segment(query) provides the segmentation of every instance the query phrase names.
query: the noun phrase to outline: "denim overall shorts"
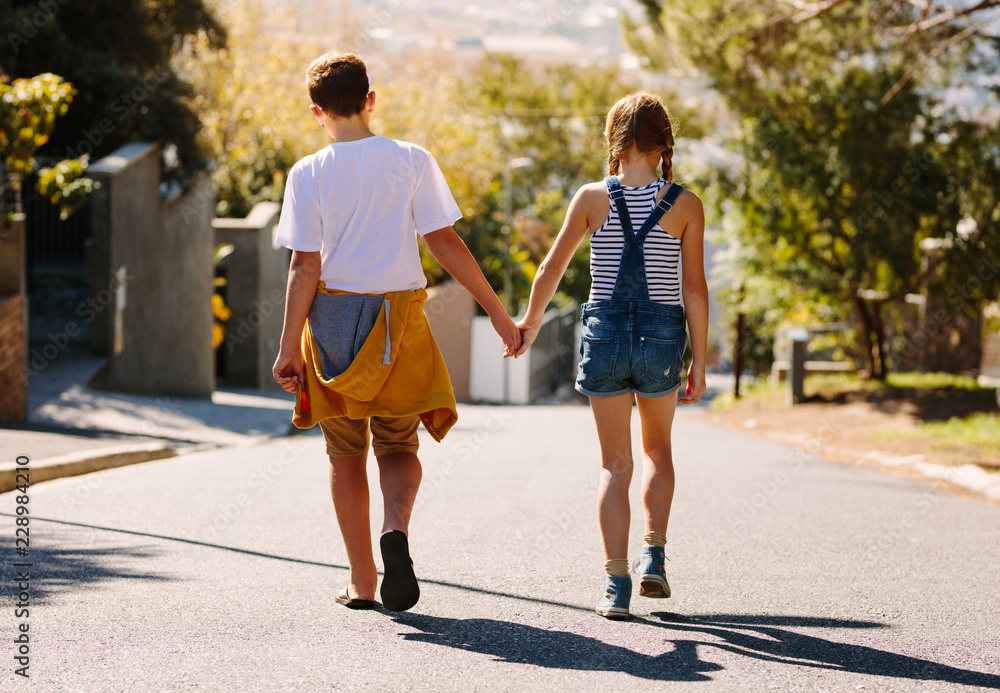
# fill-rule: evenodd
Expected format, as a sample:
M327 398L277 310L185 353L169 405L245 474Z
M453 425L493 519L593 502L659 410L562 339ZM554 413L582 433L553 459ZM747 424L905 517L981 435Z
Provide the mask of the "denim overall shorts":
M588 302L582 306L582 334L576 390L591 397L611 397L633 392L638 396L653 398L671 395L680 386L686 342L684 306L658 303L649 299L643 245L650 231L672 207L684 188L673 183L638 232L634 233L622 188L616 176L609 176L606 180L610 196L616 206L621 221L624 243L618 274L611 299Z

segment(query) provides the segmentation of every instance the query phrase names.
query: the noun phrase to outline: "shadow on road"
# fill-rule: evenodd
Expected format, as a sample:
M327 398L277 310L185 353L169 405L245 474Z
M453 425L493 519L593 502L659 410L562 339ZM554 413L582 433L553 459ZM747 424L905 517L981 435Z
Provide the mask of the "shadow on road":
M505 661L571 670L622 671L640 678L675 681L708 681L705 673L723 669L720 665L699 659L698 646L714 648L760 660L805 667L918 680L931 680L1000 689L1000 676L963 669L861 645L846 644L796 632L787 628L875 629L888 627L876 622L829 619L801 616L739 615L685 615L655 611L647 618L636 618L632 623L663 628L673 649L658 655L647 655L583 635L491 619L456 619L409 613L392 614L395 621L421 632L403 634L404 639L431 643L491 655ZM109 557L156 555L151 549L117 547L113 549L31 549L32 563L45 567L47 591L52 592L102 580L120 578L171 579L146 573L135 573L107 566ZM344 570L343 566L183 538L33 516L32 520L174 542L239 553L253 557ZM581 606L424 578L421 582L502 598L538 603L575 610L591 611ZM10 542L0 541L5 556L15 555ZM691 634L690 638L676 637L674 633ZM8 512L0 516L17 517Z
M43 603L47 597L72 589L80 589L93 584L122 579L135 579L149 581L167 581L170 577L130 569L120 565L123 559L149 559L159 554L159 550L149 547L78 548L56 548L32 546L28 558L18 558L12 542L0 541L0 550L7 559L0 563L0 571L5 577L4 584L0 591L0 595L17 593L18 576L26 570L30 576L31 598L35 603Z
M677 641L673 651L655 656L646 655L587 636L490 619L455 619L415 614L402 613L393 615L398 623L415 628L421 632L403 634L404 639L435 644L490 655L502 661L559 669L593 671L621 671L641 678L676 681L707 681L711 678L701 673L721 670L722 666L700 660L693 641Z
M430 643L494 656L503 661L570 670L619 671L641 678L668 681L711 681L706 672L720 671L723 666L700 659L697 647L712 647L760 660L798 666L872 675L921 680L931 680L1000 689L1000 676L961 669L865 646L846 644L792 631L787 628L884 629L883 623L787 616L747 615L682 615L658 612L636 622L692 635L688 638L669 635L667 640L674 648L659 655L647 655L588 636L489 619L454 619L415 614L396 614L394 620L421 632L403 634L404 639Z

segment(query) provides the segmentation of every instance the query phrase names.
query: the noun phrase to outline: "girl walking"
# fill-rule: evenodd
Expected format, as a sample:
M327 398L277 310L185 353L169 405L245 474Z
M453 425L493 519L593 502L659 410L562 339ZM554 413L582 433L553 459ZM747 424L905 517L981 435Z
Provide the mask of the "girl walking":
M533 282L528 312L521 324L522 343L516 354L523 354L536 338L544 312L584 235L590 233L592 286L589 299L582 309L582 344L576 389L589 397L600 441L601 461L598 512L605 557L606 585L595 611L608 618L628 618L632 586L627 556L630 515L628 492L633 470L630 422L635 397L641 424L643 454L642 501L645 531L639 564L640 596L663 598L671 596L664 568L666 535L674 487L670 434L676 403L696 404L704 393L708 318L708 295L703 258L704 214L700 198L672 182L673 135L667 110L657 96L638 91L619 100L607 115L605 134L608 146L608 177L602 182L582 186L570 204L563 226ZM693 356L685 393L678 398L686 343L685 318L690 331Z

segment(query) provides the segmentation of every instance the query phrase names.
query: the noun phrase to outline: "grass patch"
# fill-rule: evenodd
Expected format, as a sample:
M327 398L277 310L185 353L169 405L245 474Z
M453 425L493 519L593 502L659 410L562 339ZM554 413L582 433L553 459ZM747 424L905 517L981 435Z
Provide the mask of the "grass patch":
M839 373L835 374L818 373L806 376L803 388L806 397L821 395L825 397L833 397L840 394L865 391L877 391L885 386L881 381L866 380L854 374Z
M907 431L884 431L874 434L876 438L884 440L899 438L921 438L930 439L931 448L966 446L991 447L995 450L1000 450L1000 415L986 412L978 412L966 417L954 417L945 421L923 422L914 429Z
M908 372L906 373L890 373L887 378L886 385L891 388L902 389L953 389L975 391L991 389L980 386L975 378L945 373L930 373Z
M928 448L941 454L944 461L954 464L978 464L985 467L1000 467L1000 414L984 412L978 412L966 417L953 417L945 421L925 422L918 425L915 429L907 431L881 431L872 435L877 439L889 441L896 439L918 439L927 443Z
M804 386L805 396L820 396L828 398L848 393L862 392L917 390L952 390L978 393L993 392L993 388L981 387L975 378L945 373L930 373L908 372L906 373L890 373L885 380L866 380L854 374L821 374L807 375Z
M768 400L774 397L777 390L771 386L769 378L765 376L750 380L741 378L741 396L739 400L734 398L732 390L728 390L714 397L710 404L712 409L718 411L726 410L739 402L755 399L760 400Z

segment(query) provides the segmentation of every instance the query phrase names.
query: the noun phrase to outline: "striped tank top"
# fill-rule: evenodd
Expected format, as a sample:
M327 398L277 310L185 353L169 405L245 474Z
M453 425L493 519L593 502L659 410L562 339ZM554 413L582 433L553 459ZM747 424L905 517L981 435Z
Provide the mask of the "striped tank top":
M681 241L656 225L649 233L643 245L648 288L650 300L667 305L681 305L681 296L678 269ZM591 245L590 266L592 281L589 301L611 299L617 278L624 242L621 225L617 209L609 195L610 214L607 220L590 238ZM622 187L633 228L633 232L637 232L654 208L659 192L667 182L664 178L641 188Z

